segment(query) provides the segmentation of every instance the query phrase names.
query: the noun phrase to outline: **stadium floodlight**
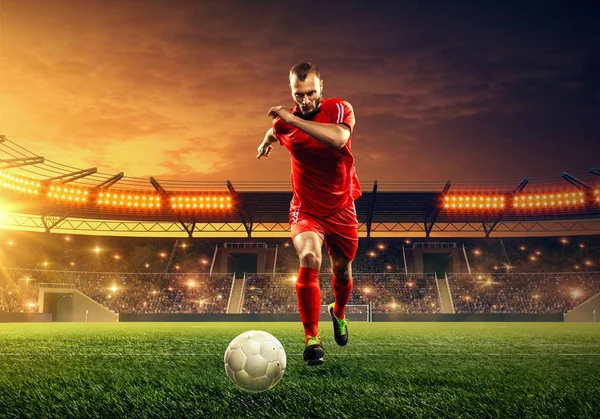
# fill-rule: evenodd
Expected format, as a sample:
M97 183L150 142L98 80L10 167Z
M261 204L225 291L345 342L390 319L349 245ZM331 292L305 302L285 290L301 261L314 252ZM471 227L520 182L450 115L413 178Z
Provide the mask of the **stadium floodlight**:
M55 186L51 186L47 194L48 198L59 200L70 203L77 203L82 204L87 201L88 191L83 189Z
M175 195L170 197L171 206L174 210L191 211L195 211L199 210L204 211L211 211L228 210L232 208L231 197L226 195L210 194L205 195Z
M501 195L478 195L462 193L460 194L445 195L444 200L444 208L452 210L465 210L488 211L492 210L495 211L502 210L504 206L505 197Z
M138 209L159 209L161 206L161 197L156 194L137 194L136 192L126 191L114 191L112 192L102 192L97 195L97 204L104 206Z
M23 177L15 176L9 173L0 170L0 186L14 191L27 193L32 194L38 194L41 186L40 182L34 179Z
M536 193L524 194L519 196L515 196L513 206L518 209L526 209L533 210L542 208L546 209L551 208L562 208L567 206L582 205L585 203L584 192L580 191L576 192L565 192L558 191L554 192L540 194Z

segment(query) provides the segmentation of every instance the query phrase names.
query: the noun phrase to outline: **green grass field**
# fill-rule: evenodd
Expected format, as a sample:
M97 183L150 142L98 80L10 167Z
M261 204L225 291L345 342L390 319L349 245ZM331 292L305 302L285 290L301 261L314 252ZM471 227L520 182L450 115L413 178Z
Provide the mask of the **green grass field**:
M330 323L321 324L326 353L325 365L308 368L302 360L303 340L300 323L147 323L85 324L78 323L28 324L0 324L0 418L26 417L97 418L130 417L196 417L219 418L246 417L269 418L292 417L360 418L405 417L600 417L600 324L525 323L350 323L350 343L344 348L334 345ZM281 382L269 392L254 394L239 390L225 377L223 355L229 341L242 332L253 329L266 330L279 338L287 353L287 370Z

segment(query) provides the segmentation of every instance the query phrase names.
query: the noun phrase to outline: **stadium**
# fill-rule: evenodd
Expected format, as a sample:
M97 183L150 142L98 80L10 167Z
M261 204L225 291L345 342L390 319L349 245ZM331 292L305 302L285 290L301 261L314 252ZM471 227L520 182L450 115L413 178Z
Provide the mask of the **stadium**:
M348 310L352 341L346 349L334 346L325 308L333 299L330 262L324 257L319 276L322 295L322 325L328 360L319 370L308 370L301 359L301 327L294 285L299 267L287 220L291 192L287 182L185 182L98 173L96 168L76 168L43 158L4 136L0 137L0 323L3 338L0 412L20 412L24 416L165 417L169 416L240 417L374 416L379 417L485 416L555 416L592 417L600 411L597 316L600 312L600 170L591 168L585 173L507 181L386 182L377 180L361 184L364 194L356 203L359 225L359 250L353 265L354 289ZM231 385L224 373L222 355L231 339L245 330L265 330L281 339L289 365L281 384L261 395L244 394Z

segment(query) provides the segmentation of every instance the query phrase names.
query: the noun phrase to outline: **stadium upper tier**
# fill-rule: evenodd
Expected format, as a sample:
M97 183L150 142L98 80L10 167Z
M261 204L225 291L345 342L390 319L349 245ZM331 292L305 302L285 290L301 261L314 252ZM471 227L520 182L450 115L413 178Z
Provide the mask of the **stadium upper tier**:
M187 233L190 237L199 232L257 234L287 232L289 203L292 197L289 182L268 182L228 181L218 182L145 179L97 173L96 168L80 169L57 163L31 153L4 137L0 136L0 216L0 227L49 230L64 229L64 220L112 220L139 223L170 223L178 229L162 228L163 232ZM534 232L537 224L557 220L591 220L595 225L589 228L592 233L600 232L600 171L593 169L576 177L564 173L560 176L504 181L377 181L361 182L363 196L355 202L360 224L359 232L374 233L410 232L416 235L439 235L446 231L469 234L505 231L513 232L520 222L531 222L534 226L524 231ZM78 229L71 224L69 233ZM87 230L107 231L91 227ZM222 222L226 227L213 226Z

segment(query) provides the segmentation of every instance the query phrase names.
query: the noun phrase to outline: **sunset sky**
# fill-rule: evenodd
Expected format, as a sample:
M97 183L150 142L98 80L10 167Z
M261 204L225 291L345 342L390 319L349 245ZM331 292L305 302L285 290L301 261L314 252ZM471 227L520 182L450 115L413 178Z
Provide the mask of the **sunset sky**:
M45 158L79 168L97 167L100 173L178 180L289 180L290 161L287 149L277 146L269 159L256 160L256 150L271 122L266 112L273 105L293 106L287 80L289 67L300 61L312 61L321 68L325 97L341 97L353 105L357 121L352 144L360 180L504 180L543 176L560 176L560 172L581 173L600 165L600 2L588 1L471 2L441 1L247 1L71 0L0 0L0 134Z

